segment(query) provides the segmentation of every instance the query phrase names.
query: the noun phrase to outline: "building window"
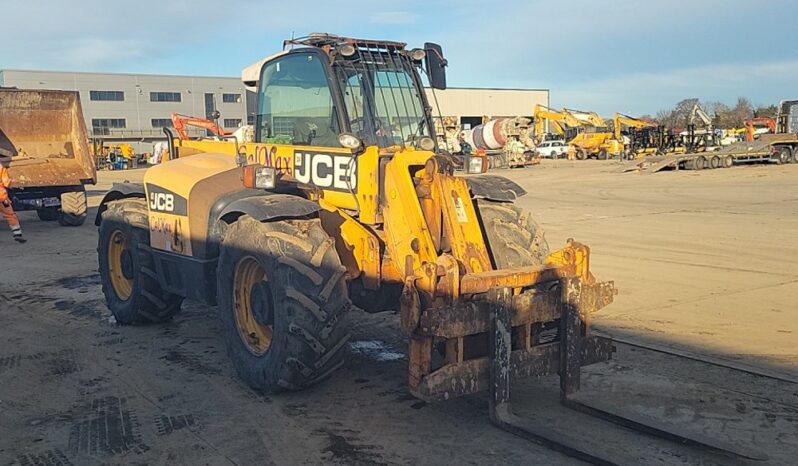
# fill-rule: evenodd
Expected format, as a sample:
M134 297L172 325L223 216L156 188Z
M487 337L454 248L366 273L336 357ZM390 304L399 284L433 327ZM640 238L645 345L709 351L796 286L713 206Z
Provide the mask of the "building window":
M126 128L126 120L117 118L107 118L105 119L92 119L92 130L94 134L99 135L110 135L112 129L122 129Z
M150 102L180 102L182 101L180 92L150 92Z
M110 91L90 90L90 101L124 101L124 91Z
M224 119L223 122L223 126L226 128L236 128L241 126L242 124L242 119Z
M248 115L247 118L247 124L250 125L254 125L255 123L255 116L253 115Z
M240 103L241 101L241 94L233 93L223 93L222 95L222 99L223 103Z
M169 118L159 118L155 119L151 119L151 126L154 128L169 128L173 126L173 121Z

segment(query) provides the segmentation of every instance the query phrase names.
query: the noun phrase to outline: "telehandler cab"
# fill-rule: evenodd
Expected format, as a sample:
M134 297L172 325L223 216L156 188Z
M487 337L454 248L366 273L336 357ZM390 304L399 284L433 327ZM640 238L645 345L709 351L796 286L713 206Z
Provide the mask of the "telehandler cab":
M170 137L170 160L147 170L143 185L118 184L104 198L97 213L99 270L107 303L120 325L166 321L179 311L184 297L218 306L229 356L239 376L250 386L263 391L298 390L326 378L344 363L350 324L347 312L353 304L369 311L400 308L402 329L408 338L408 382L410 393L423 400L440 400L490 390L492 419L497 425L581 458L600 460L577 441L539 426L523 426L509 408L510 379L560 373L563 401L583 406L567 397L579 388L580 366L608 360L614 348L610 340L589 334L590 314L614 300L613 282L597 282L589 270L589 247L571 240L561 249L551 252L542 232L529 213L512 203L526 192L515 183L499 176L454 176L450 157L437 151L432 112L418 70L425 69L431 88L446 89L445 62L440 46L428 43L421 49L407 49L404 43L343 38L323 33L286 41L283 50L244 71L244 82L258 90L255 142L186 140Z

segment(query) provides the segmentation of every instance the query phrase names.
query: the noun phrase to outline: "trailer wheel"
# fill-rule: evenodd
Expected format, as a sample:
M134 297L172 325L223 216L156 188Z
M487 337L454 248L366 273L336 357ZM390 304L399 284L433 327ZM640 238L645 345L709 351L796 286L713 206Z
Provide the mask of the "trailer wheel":
M542 229L535 221L529 212L512 204L478 199L476 205L487 244L488 251L495 268L499 269L542 264L549 253L549 247Z
M794 147L792 150L792 154L791 163L798 163L798 147Z
M710 162L709 160L710 168L715 169L720 168L721 166L721 160L719 156L715 155L716 156L711 157Z
M60 213L58 207L47 207L36 210L37 215L40 220L45 221L54 221L59 219Z
M790 149L787 147L779 147L776 151L772 160L779 165L784 164L790 162L792 158Z
M724 157L722 162L724 168L729 168L733 166L734 160L732 156L728 156Z
M59 224L63 226L79 226L83 224L87 216L87 200L85 190L86 189L82 188L78 191L66 192L61 194L61 207L58 219Z
M323 229L318 219L286 220L274 222L260 222L248 216L243 216L226 230L220 251L217 284L219 310L228 351L237 373L250 387L267 392L302 389L326 378L342 365L349 335L347 314L349 303L343 268L332 239Z
M702 155L698 157L693 160L693 169L696 170L701 170L706 169L708 165L706 157Z
M183 298L163 290L158 282L154 261L150 253L145 249L149 244L149 224L146 204L144 199L124 199L108 203L100 225L97 251L102 290L109 308L118 322L123 325L156 323L168 320L179 312Z

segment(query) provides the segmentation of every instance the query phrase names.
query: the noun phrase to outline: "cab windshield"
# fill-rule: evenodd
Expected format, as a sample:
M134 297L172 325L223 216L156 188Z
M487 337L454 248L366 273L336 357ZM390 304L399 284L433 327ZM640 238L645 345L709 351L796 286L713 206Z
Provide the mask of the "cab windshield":
M429 122L424 106L423 91L417 73L409 59L395 51L371 51L361 48L354 56L346 58L337 58L333 63L333 68L342 93L351 131L363 140L366 145L376 145L380 147L403 146L414 141L423 136L432 136Z

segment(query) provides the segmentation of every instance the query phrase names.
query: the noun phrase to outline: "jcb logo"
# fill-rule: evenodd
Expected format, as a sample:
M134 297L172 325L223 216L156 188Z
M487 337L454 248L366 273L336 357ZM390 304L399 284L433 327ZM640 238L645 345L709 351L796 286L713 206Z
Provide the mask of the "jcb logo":
M158 192L150 192L150 209L153 210L167 212L174 212L175 202L173 194L162 193Z
M147 184L147 190L149 209L151 211L162 212L177 215L187 215L187 200L183 197L169 190L156 185Z
M301 183L311 184L323 189L342 191L357 191L357 159L350 154L331 154L305 151L303 152L295 152L293 172L295 179Z

